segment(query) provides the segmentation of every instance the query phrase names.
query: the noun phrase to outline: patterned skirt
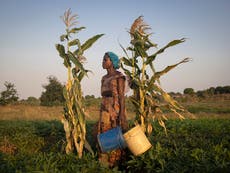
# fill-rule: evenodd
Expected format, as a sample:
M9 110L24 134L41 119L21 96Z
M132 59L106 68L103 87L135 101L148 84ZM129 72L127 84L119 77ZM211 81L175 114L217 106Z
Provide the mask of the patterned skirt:
M103 98L102 101L100 114L100 118L98 124L98 134L105 132L119 125L118 112L114 109L114 105L113 98L111 97L106 97L108 98ZM104 164L109 166L110 167L118 166L123 159L124 159L125 153L123 149L116 149L112 151L106 153L102 153L99 148L99 161Z

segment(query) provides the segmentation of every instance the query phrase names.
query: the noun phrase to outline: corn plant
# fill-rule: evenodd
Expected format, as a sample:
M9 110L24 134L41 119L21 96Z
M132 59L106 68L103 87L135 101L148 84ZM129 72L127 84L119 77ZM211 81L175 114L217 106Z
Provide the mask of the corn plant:
M86 114L84 110L83 99L81 85L82 80L90 71L84 68L83 64L86 59L84 56L84 51L91 47L103 34L99 34L92 37L86 41L82 45L78 38L72 39L72 35L77 33L86 27L74 27L77 23L77 15L72 15L71 11L69 8L62 17L64 23L66 27L66 33L60 36L61 42L65 42L65 45L61 44L56 44L56 48L59 53L59 55L64 61L64 65L67 69L67 76L68 76L66 84L63 90L63 94L65 99L64 114L62 120L63 125L64 123L64 131L65 129L67 143L66 148L66 153L71 153L76 150L80 159L82 157L84 145L92 152L91 148L86 140L86 122L85 118Z
M181 61L173 65L168 66L161 71L156 71L154 67L154 61L158 55L164 52L168 48L184 42L185 40L184 38L172 41L162 48L158 49L155 53L151 53L153 48L157 49L157 44L153 43L150 39L151 33L147 32L151 29L144 21L143 16L139 16L134 22L131 27L129 31L128 31L131 37L130 46L126 49L121 45L120 45L124 52L127 57L122 57L122 67L127 76L130 78L130 84L133 91L133 95L131 96L131 100L135 107L136 117L136 123L138 123L142 126L143 130L150 134L152 131L152 127L151 122L156 119L157 119L160 125L166 130L164 120L167 120L167 116L164 114L163 110L167 109L175 113L181 120L185 117L179 113L186 110L180 105L163 90L160 85L160 77L168 72L180 64L190 61L190 58L185 58ZM128 51L131 51L131 55L128 54Z

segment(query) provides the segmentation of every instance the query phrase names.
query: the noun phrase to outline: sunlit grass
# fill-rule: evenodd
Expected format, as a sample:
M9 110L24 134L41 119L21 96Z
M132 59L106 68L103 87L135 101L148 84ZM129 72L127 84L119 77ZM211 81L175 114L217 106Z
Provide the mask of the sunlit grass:
M5 106L0 106L0 120L59 120L61 117L63 109L61 106L50 107L40 106L21 105L9 105Z
M63 113L63 107L61 106L48 107L42 106L35 106L19 104L18 105L14 105L0 106L0 120L60 120ZM195 101L183 102L182 105L195 115L196 118L230 118L230 100L221 98L214 100L210 98L205 100ZM86 121L97 121L99 117L100 111L100 105L96 102L91 101L91 104L86 105ZM129 101L126 104L126 113L129 120L135 118L135 114ZM177 118L171 113L167 113L169 118Z

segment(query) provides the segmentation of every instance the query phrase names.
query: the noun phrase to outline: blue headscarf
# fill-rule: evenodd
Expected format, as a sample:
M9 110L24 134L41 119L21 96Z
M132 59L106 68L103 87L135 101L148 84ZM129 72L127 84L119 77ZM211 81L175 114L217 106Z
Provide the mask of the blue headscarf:
M106 55L107 53L109 57L112 62L115 69L118 69L120 66L119 62L119 58L115 53L111 52L106 52Z

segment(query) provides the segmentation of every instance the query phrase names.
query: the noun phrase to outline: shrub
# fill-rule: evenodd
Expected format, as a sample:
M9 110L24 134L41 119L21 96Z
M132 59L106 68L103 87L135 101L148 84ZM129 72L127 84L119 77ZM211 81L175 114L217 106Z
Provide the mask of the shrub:
M43 85L43 87L45 90L46 91L42 92L40 99L42 107L43 106L49 106L62 105L64 103L63 88L64 86L59 82L57 78L53 76L49 76L48 79L49 83L45 85Z
M6 88L6 90L1 92L0 103L0 105L4 105L12 103L17 102L19 98L18 96L17 89L16 91L15 85L9 82L5 82L4 84Z

